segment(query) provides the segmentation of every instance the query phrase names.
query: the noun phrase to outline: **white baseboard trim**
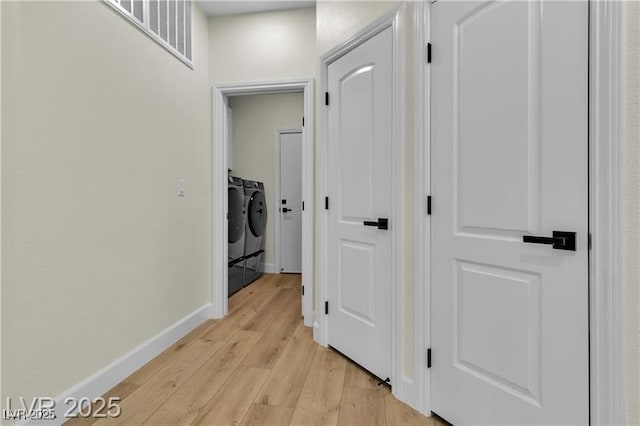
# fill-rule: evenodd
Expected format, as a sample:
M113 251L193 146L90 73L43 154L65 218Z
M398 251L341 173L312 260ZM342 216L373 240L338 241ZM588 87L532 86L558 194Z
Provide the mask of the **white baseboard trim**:
M274 263L263 263L265 262L261 263L261 266L264 273L279 273Z
M397 399L415 409L416 411L421 412L422 408L419 399L419 394L417 391L414 379L403 376L392 385L392 393ZM425 415L429 418L429 414L423 414Z
M65 391L55 398L56 421L48 424L60 424L67 420L63 417L69 406L65 404L65 399L71 397L78 401L82 398L88 398L92 400L101 396L134 372L143 366L184 336L211 317L212 305L207 304L188 315L122 356L84 380ZM23 425L40 425L48 423L41 421L26 421L18 424Z
M328 345L327 341L324 339L324 335L322 334L322 330L320 326L318 319L317 321L318 316L318 312L314 310L313 336L313 340L318 344L326 348Z

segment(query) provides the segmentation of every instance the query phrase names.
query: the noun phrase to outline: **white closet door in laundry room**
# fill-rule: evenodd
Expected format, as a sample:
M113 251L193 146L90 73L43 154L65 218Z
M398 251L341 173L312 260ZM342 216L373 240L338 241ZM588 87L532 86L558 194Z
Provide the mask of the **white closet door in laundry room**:
M280 133L279 141L280 147L280 243L280 272L291 273L301 273L302 253L302 133L298 132Z
M328 248L328 343L380 378L385 379L391 376L392 236L394 231L392 197L392 89L392 29L388 27L328 66L328 167L329 173Z
M588 2L580 1L437 2L431 8L431 101L432 185L431 260L432 410L456 425L477 424L492 425L589 424L588 228Z

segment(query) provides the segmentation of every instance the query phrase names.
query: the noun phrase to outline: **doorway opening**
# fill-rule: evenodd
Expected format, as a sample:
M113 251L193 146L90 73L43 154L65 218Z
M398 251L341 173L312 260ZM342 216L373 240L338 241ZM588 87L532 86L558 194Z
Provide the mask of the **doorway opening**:
M242 276L241 285L263 272L279 272L280 257L275 254L274 240L278 240L273 226L282 214L282 200L275 198L280 195L279 185L273 185L279 180L279 170L275 169L274 157L262 158L253 165L243 164L240 153L231 147L229 142L238 137L238 126L234 131L233 120L238 118L234 108L254 95L287 95L292 98L298 94L302 95L302 110L299 118L300 152L300 202L298 208L300 227L300 271L302 275L302 312L305 326L313 325L313 310L312 306L313 286L312 262L313 258L313 81L300 79L275 82L226 84L215 86L213 90L214 129L213 146L213 234L222 236L213 240L212 318L223 318L228 311L228 297L230 292L237 291L237 271ZM237 209L230 204L229 192L233 185L244 188L245 199L242 209L246 216L245 234L257 237L251 239L251 253L244 251L236 272L230 264L230 238L239 236L229 234L230 214ZM267 229L267 219L270 215L271 229ZM267 137L271 140L274 131L279 134L276 128ZM258 224L252 229L249 225L254 222ZM251 135L245 135L245 139L251 140ZM265 167L272 170L257 171ZM269 149L274 147L269 141ZM254 212L251 220L249 212ZM270 240L270 246L264 246ZM247 186L251 187L247 193Z

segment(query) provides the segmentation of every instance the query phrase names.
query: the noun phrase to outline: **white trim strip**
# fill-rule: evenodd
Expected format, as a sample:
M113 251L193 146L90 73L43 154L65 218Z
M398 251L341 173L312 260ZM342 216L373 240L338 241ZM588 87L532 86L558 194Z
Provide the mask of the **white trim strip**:
M93 400L103 395L130 375L142 367L177 341L186 335L198 326L210 318L211 305L207 304L198 309L146 341L79 383L63 392L55 398L56 423L61 423L65 421L64 414L69 408L64 399L71 397L78 401L82 398ZM43 423L35 420L18 423L20 425L36 425Z
M275 274L279 273L278 270L278 269L274 263L266 263L262 262L261 265L262 270L264 273Z
M430 346L430 244L430 217L426 213L426 198L430 193L430 186L428 168L430 164L429 115L429 68L426 63L426 44L429 39L427 27L430 5L424 1L420 1L415 4L415 23L414 56L415 60L414 105L414 220L414 251L413 255L414 275L413 289L414 295L414 394L412 407L424 415L430 416L430 370L426 368L426 351Z
M623 2L612 0L591 1L590 2L590 70L589 107L590 171L589 175L590 197L589 216L591 241L590 264L590 361L591 424L596 425L624 424L624 375L623 260L623 158L624 136L623 131L624 97L622 59L623 34L622 15Z

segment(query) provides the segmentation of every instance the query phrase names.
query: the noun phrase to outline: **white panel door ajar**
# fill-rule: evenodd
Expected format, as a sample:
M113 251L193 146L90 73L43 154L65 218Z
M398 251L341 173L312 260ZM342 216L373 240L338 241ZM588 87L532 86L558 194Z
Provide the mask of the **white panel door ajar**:
M280 252L280 272L291 273L301 273L302 269L302 151L302 132L280 133L280 148Z
M432 61L431 65L432 215L431 309L432 313L432 410L453 424L589 424L588 270L588 119L588 5L586 1L437 2L433 4L431 19Z
M389 27L329 65L328 70L329 103L328 108L329 225L328 244L328 343L383 380L391 377L392 235L394 231L392 212L392 31Z

